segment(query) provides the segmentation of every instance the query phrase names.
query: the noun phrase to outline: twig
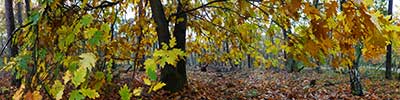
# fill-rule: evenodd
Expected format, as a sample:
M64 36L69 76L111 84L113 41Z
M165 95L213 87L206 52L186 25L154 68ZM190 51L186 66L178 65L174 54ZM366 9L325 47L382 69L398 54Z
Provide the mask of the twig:
M34 22L32 21L30 21L30 22L26 24L19 27L13 31L10 37L9 36L5 45L4 45L1 51L0 55L2 55L5 49L9 43L12 39L12 38L16 32L22 29L23 28L28 26Z
M172 16L178 16L182 14L188 13L194 11L208 6L209 5L213 4L214 3L228 1L226 0L216 0L214 1L208 2L208 3L195 8L189 10L183 11L178 13L178 12L173 14L168 17L168 20L170 20Z

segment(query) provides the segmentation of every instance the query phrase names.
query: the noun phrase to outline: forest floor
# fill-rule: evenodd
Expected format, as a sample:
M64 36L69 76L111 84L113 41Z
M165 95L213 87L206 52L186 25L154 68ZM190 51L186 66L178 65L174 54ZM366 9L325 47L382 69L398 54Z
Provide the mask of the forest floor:
M301 72L293 73L288 73L284 71L257 69L244 69L236 71L222 72L212 71L204 72L193 70L187 72L189 84L180 92L172 93L162 90L148 94L143 92L141 97L132 97L132 99L153 99L157 100L174 99L187 99L191 100L198 99L202 100L207 99L215 100L226 99L286 99L294 98L299 99L385 99L390 98L395 99L400 99L400 81L394 80L387 80L379 76L369 75L366 77L369 72L361 70L363 76L362 79L365 95L363 96L355 96L351 95L349 83L349 78L347 74L341 74L330 71L326 71L323 73L318 73L313 70L305 70ZM120 79L114 80L114 85L106 86L109 90L99 91L100 95L100 99L110 99L114 100L119 98L118 91L120 86L127 83L131 89L135 87L145 87L145 91L147 88L140 79L144 77L144 72L140 72L131 79L132 73L127 73L121 74ZM1 77L0 86L0 99L9 98L16 89L12 89L10 85L7 77ZM64 99L67 99L67 94L64 94ZM48 98L45 95L44 98Z

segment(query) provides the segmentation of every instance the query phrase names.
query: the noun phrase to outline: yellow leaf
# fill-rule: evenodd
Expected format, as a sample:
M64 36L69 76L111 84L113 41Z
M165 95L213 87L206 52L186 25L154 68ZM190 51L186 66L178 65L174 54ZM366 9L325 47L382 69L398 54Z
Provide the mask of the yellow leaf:
M156 91L160 89L167 84L160 82L159 82L151 89L154 91Z
M171 38L169 42L169 47L171 48L175 46L176 44L176 38L171 35Z
M363 2L367 7L371 6L374 2L374 0L363 0Z
M147 85L151 85L151 81L147 78L143 78L144 83Z
M142 91L142 87L139 87L133 90L134 97L135 96L140 96Z
M34 91L33 94L33 98L30 98L30 100L42 100L42 97L39 91Z
M14 99L12 100L20 100L22 96L24 93L24 91L23 91L25 87L24 84L21 84L20 88L16 91L12 98Z
M66 84L71 80L71 76L72 76L69 70L64 74L63 78L64 80L64 84Z
M92 53L84 53L82 54L78 57L82 58L80 61L80 65L85 68L88 68L90 72L91 70L91 68L94 67L97 59L95 55Z

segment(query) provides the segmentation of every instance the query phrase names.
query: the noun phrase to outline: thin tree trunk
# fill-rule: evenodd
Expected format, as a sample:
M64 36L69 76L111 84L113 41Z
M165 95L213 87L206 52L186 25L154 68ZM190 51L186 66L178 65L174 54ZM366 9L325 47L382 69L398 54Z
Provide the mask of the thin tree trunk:
M22 2L21 1L17 3L17 12L16 16L17 16L18 25L20 25L21 26L23 22L22 13Z
M356 54L356 58L353 62L353 66L349 66L350 71L349 75L350 73L350 78L351 88L352 94L355 95L362 96L363 94L363 90L361 82L360 74L358 69L360 60L362 54L361 50L362 48L362 44L360 43L359 42L356 46L355 50Z
M386 63L385 78L388 79L392 79L392 45L391 43L387 45L386 48L387 53L386 54L386 58L385 65ZM391 15L392 13L393 0L389 0L388 15Z
M248 67L249 68L253 67L252 66L252 65L251 61L252 63L250 54L247 54L247 58L248 62L247 61Z
M30 15L30 0L25 0L25 11L27 12L25 12L27 15L28 18Z

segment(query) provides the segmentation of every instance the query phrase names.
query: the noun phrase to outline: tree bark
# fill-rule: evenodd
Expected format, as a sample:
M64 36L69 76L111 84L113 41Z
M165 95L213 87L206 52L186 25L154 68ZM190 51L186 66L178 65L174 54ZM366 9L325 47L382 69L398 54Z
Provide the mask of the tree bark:
M185 61L184 59L180 59L177 64L175 69L171 64L166 64L162 70L161 68L161 81L167 84L164 88L165 89L174 92L181 90L187 82L186 70ZM156 30L158 35L159 47L161 47L162 43L170 44L169 43L170 37L169 28L168 30L169 25L164 13L163 5L162 5L160 0L150 0L150 4L152 12L152 16L154 20L157 25ZM185 46L186 38L185 40L186 32L186 26L187 20L185 12L184 14L179 14L175 17L178 19L183 18L184 20L180 22L177 21L175 24L175 27L173 35L175 36L177 44L174 48L178 48L182 50L185 50ZM179 3L178 7L177 8L177 12L183 12L182 8L183 10L182 4Z
M22 2L21 1L17 3L17 12L16 16L17 16L18 25L20 25L21 26L23 22L22 13Z
M7 38L8 36L11 40L12 38L13 32L15 29L14 15L13 10L13 0L5 0L5 12L6 22ZM16 54L17 49L14 45L13 41L9 41L11 42L7 45L7 47L9 51L8 57L14 57ZM14 73L13 72L12 85L19 86L21 81L16 78L16 73Z
M13 0L5 0L5 6L6 12L5 10L6 21L6 25L7 35L10 39L12 36L13 32L15 28L14 14L13 11ZM7 56L12 57L14 57L16 54L16 50L17 52L15 45L14 47L14 43L11 41L7 46L9 51L9 55Z
M351 66L349 66L350 71L349 75L350 74L351 91L353 95L362 96L363 94L363 90L361 82L361 80L358 68L359 66L360 59L362 54L361 49L362 49L362 45L360 42L358 45L357 43L355 50L356 54L356 58L353 62L353 65Z
M30 0L25 0L25 11L27 12L25 12L27 15L28 18L30 15Z
M392 45L391 43L387 45L386 48L386 57L385 66L386 64L385 77L387 79L392 79ZM393 0L389 0L388 9L388 15L392 15L392 12Z

